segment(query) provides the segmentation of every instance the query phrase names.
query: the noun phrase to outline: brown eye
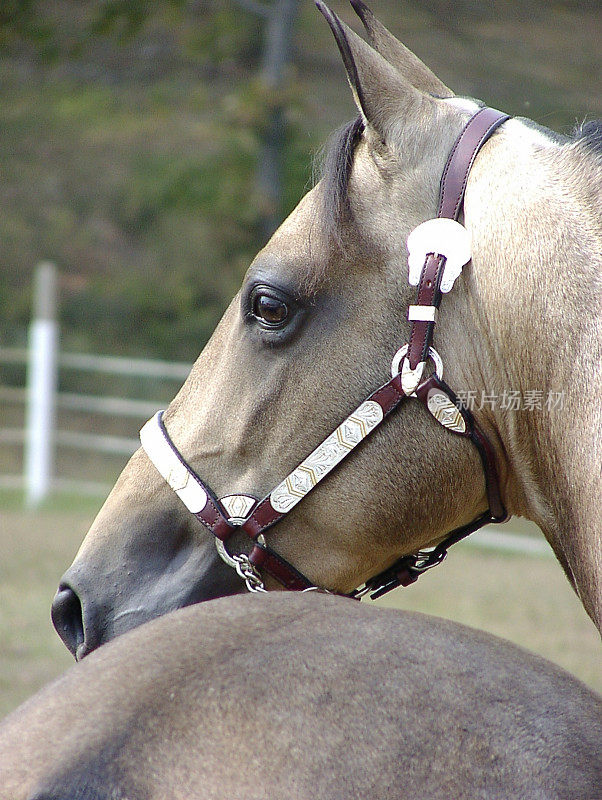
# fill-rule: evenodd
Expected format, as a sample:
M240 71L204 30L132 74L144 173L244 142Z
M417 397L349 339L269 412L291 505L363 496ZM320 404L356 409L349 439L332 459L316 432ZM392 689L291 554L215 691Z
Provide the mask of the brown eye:
M288 307L284 302L266 294L258 294L255 298L253 304L253 315L266 325L275 326L282 324L286 319L288 315Z

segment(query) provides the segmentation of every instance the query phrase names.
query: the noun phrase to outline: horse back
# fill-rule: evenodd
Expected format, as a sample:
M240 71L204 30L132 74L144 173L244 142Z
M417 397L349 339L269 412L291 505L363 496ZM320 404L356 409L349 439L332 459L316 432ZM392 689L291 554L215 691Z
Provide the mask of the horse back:
M564 671L502 640L444 620L370 606L323 595L272 594L266 597L233 597L183 609L138 628L98 650L16 710L0 725L0 798L7 800L153 800L178 799L221 800L287 797L296 800L376 797L386 798L594 798L602 783L602 699Z

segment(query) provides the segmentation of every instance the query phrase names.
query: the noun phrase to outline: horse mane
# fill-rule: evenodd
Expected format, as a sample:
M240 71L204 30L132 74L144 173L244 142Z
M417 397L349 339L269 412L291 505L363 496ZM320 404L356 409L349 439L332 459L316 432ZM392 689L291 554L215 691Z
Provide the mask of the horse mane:
M573 137L574 141L578 142L588 149L599 155L602 155L602 120L587 120L578 125L573 132Z
M599 223L602 217L602 120L587 120L578 125L575 129L568 150L570 161L565 167L565 175L571 174L570 181L574 187L579 187L580 195L590 210L591 218L597 222L599 232Z
M320 183L318 210L320 225L334 244L341 246L340 230L341 222L347 218L350 212L348 191L355 150L364 130L364 119L359 115L335 131L330 137L314 161L314 184ZM595 216L600 214L600 186L599 171L602 167L602 120L585 120L576 126L571 135L564 140L569 146L565 152L572 166L567 163L565 175L571 175L571 182L580 186L580 192ZM318 276L312 274L309 284L313 285Z
M314 165L314 183L321 181L323 188L323 203L327 214L336 222L347 209L347 192L354 151L364 129L363 119L359 116L337 129L329 138L318 156ZM576 126L572 134L572 142L580 144L598 154L602 155L602 119L598 120L586 120Z

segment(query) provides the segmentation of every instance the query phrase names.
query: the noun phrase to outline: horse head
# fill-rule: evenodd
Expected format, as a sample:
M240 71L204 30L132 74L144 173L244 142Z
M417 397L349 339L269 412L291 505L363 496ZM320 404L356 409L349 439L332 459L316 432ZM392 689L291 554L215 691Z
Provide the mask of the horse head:
M409 285L406 241L411 231L437 214L441 176L455 141L481 104L456 96L414 55L392 36L359 0L351 0L371 39L367 44L319 2L339 46L359 116L332 139L321 177L251 264L240 289L182 387L160 422L180 457L201 480L221 518L228 516L217 498L231 498L231 517L243 519L253 502L268 495L390 375L392 357L409 338L408 310L417 291ZM595 153L526 121L510 120L497 130L478 154L466 187L462 220L472 239L472 259L448 296L437 326L436 343L449 385L458 393L501 398L508 392L566 390L563 412L546 408L505 408L486 402L475 413L497 465L501 497L508 512L528 516L542 527L592 617L600 621L600 563L590 556L600 529L592 526L599 493L584 462L577 463L566 427L566 413L577 415L590 434L592 454L599 450L599 409L583 408L572 391L575 379L599 394L599 289L585 315L571 316L578 300L573 274L548 269L575 244L585 281L595 274L600 232L593 187L585 191L569 167L600 169ZM318 586L344 594L410 552L442 541L447 533L481 516L490 504L481 459L471 442L446 430L411 396L264 536L270 548ZM57 632L77 658L120 633L178 607L245 590L242 580L218 555L213 535L173 493L179 477L161 473L142 448L128 462L62 581L52 608ZM248 553L248 539L240 529L228 539L229 552ZM268 573L261 578L267 589L280 586Z

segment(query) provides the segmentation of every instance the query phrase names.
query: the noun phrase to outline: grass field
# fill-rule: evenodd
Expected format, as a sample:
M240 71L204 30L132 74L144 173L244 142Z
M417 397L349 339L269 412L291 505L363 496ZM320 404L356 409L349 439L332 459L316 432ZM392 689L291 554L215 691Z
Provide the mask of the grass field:
M554 661L602 693L602 650L599 637L569 586L560 568L552 557L520 556L482 550L467 544L457 546L444 565L425 576L415 586L395 592L378 602L384 605L418 610L451 618L505 637ZM98 503L66 501L37 513L23 511L15 500L0 497L0 717L9 711L44 684L67 668L73 662L51 626L49 614L50 603L61 575L70 562L94 515Z

